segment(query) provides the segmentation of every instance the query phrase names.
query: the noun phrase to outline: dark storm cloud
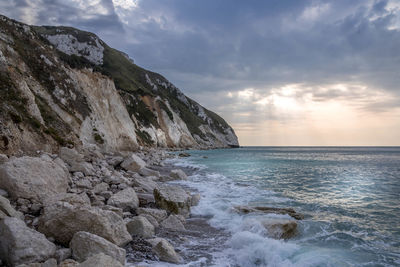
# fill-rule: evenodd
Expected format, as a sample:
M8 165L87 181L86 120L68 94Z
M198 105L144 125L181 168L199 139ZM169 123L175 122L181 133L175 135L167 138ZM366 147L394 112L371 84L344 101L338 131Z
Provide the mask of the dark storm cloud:
M357 83L399 94L400 74L400 24L400 6L394 1L337 0L333 1L302 1L298 0L286 1L275 0L269 1L246 1L216 0L198 1L176 0L138 0L135 8L126 8L123 0L115 1L103 0L91 7L90 1L76 0L43 0L39 1L17 0L13 1L7 0L0 4L1 12L17 19L26 19L28 12L34 13L37 24L68 25L95 32L112 46L128 53L138 64L163 74L188 94L196 97L209 92L242 90L250 87L265 91L271 88L291 83L302 83L310 86L322 84L343 83ZM339 92L326 92L324 97L336 98ZM97 12L98 5L108 12ZM134 0L125 0L131 4ZM82 8L86 2L87 8Z

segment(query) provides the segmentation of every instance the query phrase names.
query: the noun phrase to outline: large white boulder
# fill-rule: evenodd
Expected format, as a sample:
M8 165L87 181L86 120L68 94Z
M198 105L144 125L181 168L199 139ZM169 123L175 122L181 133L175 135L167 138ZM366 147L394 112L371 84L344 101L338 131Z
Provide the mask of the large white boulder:
M115 212L89 206L75 205L62 201L58 201L58 202L45 206L43 210L43 215L40 217L38 230L46 235L46 236L55 238L56 241L66 246L67 246L76 232L83 231L98 235L119 246L123 246L132 240L121 217Z
M135 209L139 206L139 200L133 188L129 187L127 187L127 188L113 195L108 199L107 204L113 206L123 209L125 211L129 211Z
M162 261L178 264L182 262L182 258L180 256L175 250L171 244L166 240L162 238L156 238L152 240L148 240L153 246L152 250L159 258Z
M122 264L125 264L126 253L125 249L119 247L105 239L99 236L86 232L81 231L74 234L74 235L70 243L70 247L72 251L73 258L79 262L83 262L90 257L100 253L103 253L117 260Z
M152 237L155 233L155 231L154 227L145 217L141 216L137 216L131 219L127 224L127 227L128 231L131 235L135 235L144 238L148 238Z
M146 166L146 164L141 158L134 154L133 154L127 158L121 163L121 167L129 171L137 172Z
M17 218L8 217L0 221L0 259L10 266L15 266L26 263L41 262L45 261L54 255L56 250L56 246L46 239L44 235L26 226L24 222Z
M169 212L176 214L180 214L186 217L190 214L191 201L191 197L182 187L175 185L160 185L159 187L154 189L154 195L156 203L160 208L164 209Z
M0 186L7 191L13 199L22 198L40 201L49 196L59 193L66 192L69 179L69 171L48 157L37 158L25 156L23 157L10 159L0 166Z

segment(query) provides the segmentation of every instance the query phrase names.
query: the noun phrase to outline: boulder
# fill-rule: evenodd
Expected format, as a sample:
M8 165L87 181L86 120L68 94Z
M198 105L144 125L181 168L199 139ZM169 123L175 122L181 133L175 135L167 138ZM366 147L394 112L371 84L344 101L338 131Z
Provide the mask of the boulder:
M56 258L57 262L59 262L60 263L69 258L72 256L72 253L70 248L61 248L57 250L56 251L54 257Z
M164 209L169 212L176 214L180 214L186 217L190 214L191 201L191 197L182 187L175 185L174 186L168 185L160 185L158 188L154 189L154 196L157 204L160 208Z
M136 209L139 205L139 200L133 188L129 187L115 194L108 199L107 204L113 206L120 208L121 208L125 211L128 211Z
M123 267L124 265L120 263L120 262L109 256L102 253L100 253L89 258L85 261L79 264L78 267Z
M154 170L144 167L145 168L140 169L139 172L140 175L148 177L146 176L149 176L160 177L160 173L158 171Z
M128 232L132 235L138 236L144 238L148 238L152 237L155 233L155 231L154 227L145 217L141 216L136 216L129 221L126 226L128 230Z
M127 158L121 163L121 167L126 170L129 171L138 172L138 171L146 166L146 164L141 158L134 154L133 154Z
M23 219L23 214L17 211L11 206L10 202L7 198L0 196L0 213L1 211L0 217L0 219L2 219L6 217L14 217L18 218ZM6 216L2 216L1 214L3 214Z
M49 259L43 263L42 262L41 267L57 267L57 260L53 258L51 258Z
M160 226L165 229L177 231L182 231L186 230L185 227L181 221L178 217L178 216L171 214L168 218L161 222Z
M155 190L154 189L158 187L158 184L151 179L151 177L135 177L132 184L133 186L142 188L145 192L151 193Z
M84 160L84 156L76 151L77 150L65 147L61 147L59 151L59 156L62 160L70 165L72 165L77 162L83 162Z
M159 258L162 261L178 264L182 262L182 258L180 256L175 250L171 244L166 240L162 238L159 238L157 244L153 247L153 251Z
M176 180L187 180L187 175L180 169L174 169L176 170L171 170L170 175L170 177Z
M247 214L248 213L264 213L269 214L269 213L286 215L284 214L286 214L298 220L300 220L304 219L304 215L296 212L294 209L290 208L283 208L263 207L258 207L238 206L234 206L234 211L241 213Z
M288 239L294 237L297 233L297 225L296 221L292 220L282 219L266 219L261 222L264 227L267 231L267 235L272 238L279 239Z
M199 204L201 197L201 195L199 194L194 194L193 196L192 194L191 201L191 206L197 206Z
M53 256L56 250L56 246L46 239L44 235L26 226L24 222L18 218L8 217L0 221L0 257L8 266L16 266L21 264L46 261L48 259Z
M190 157L191 155L189 153L183 152L181 153L179 153L179 157Z
M50 159L46 158L38 158L25 156L23 157L10 159L5 163L0 166L0 183L3 189L7 190L11 197L15 199L20 198L32 199L40 201L49 196L59 193L66 192L69 179L70 179L68 171L64 168Z
M69 171L72 172L80 172L84 174L86 176L92 176L96 174L96 173L92 164L88 162L75 162L70 165L69 167Z
M108 190L109 189L109 185L106 183L102 182L100 183L95 186L94 187L92 191L94 192L92 193L99 194L103 192Z
M117 213L90 206L73 205L67 202L60 201L44 207L42 216L40 216L38 230L47 236L52 237L58 242L66 246L67 246L76 232L83 231L98 235L119 246L123 246L132 240L121 217Z
M151 216L155 218L157 221L159 223L167 218L167 212L164 210L148 208L139 208L136 210L137 214L142 215L146 215L146 214Z
M6 191L2 189L0 189L0 196L5 197L6 197L7 199L8 195L7 191Z
M79 263L74 260L70 259L65 259L67 260L62 261L59 265L58 267L75 267L79 266Z
M155 229L159 227L159 223L157 221L153 216L147 214L143 214L139 216L145 217L152 225L153 225Z
M139 199L139 206L141 207L145 207L152 204L155 204L155 200L154 197L153 192L149 193L139 193L138 191L137 195Z
M124 159L122 158L124 157L118 156L113 156L115 157L111 157L107 158L107 163L115 168L116 167L122 163Z
M68 203L72 205L81 206L90 206L90 200L86 193L77 194L71 193L61 193L49 197L44 199L43 204L45 206L50 206L58 202L64 202Z
M72 251L73 258L79 262L82 262L94 255L101 253L103 253L117 260L122 264L125 264L126 251L112 243L101 237L90 233L81 231L74 234L74 235L70 243L70 247Z

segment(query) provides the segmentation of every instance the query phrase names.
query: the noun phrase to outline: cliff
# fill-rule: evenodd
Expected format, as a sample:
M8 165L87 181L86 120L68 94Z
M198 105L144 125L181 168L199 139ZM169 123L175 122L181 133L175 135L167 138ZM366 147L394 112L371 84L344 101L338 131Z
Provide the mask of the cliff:
M138 66L124 53L111 48L94 34L67 27L30 26L0 15L0 152L10 154L39 150L54 151L60 146L68 145L89 147L95 145L106 151L121 151L136 150L139 146L181 148L214 148L238 146L238 140L232 128L220 117L186 96L177 88L161 75L144 69Z

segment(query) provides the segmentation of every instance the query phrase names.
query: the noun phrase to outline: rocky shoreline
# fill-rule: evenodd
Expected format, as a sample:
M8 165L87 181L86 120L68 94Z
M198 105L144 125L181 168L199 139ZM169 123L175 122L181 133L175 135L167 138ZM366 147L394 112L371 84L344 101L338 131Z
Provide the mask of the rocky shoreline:
M95 148L78 151L72 148L62 147L57 154L50 154L38 151L36 156L9 157L0 154L0 266L62 267L81 266L136 266L133 264L147 260L174 263L184 263L182 258L171 243L177 243L177 232L185 231L194 235L196 231L185 230L186 220L189 216L191 206L196 205L200 199L199 194L192 194L178 185L167 185L168 181L188 179L185 172L180 169L173 169L163 163L164 159L174 156L163 150L144 150L124 155L116 154L104 154ZM204 223L204 219L197 218L197 222Z

